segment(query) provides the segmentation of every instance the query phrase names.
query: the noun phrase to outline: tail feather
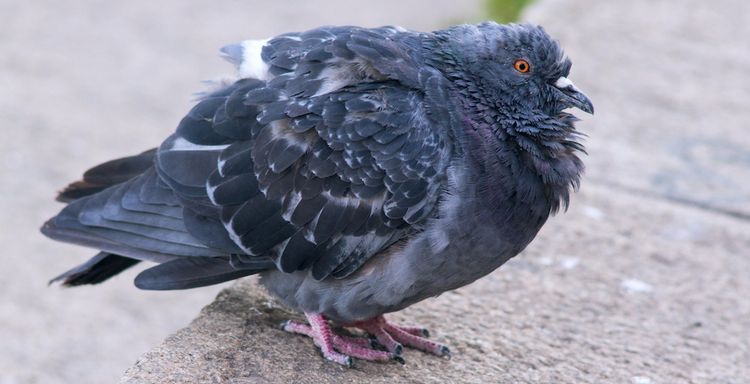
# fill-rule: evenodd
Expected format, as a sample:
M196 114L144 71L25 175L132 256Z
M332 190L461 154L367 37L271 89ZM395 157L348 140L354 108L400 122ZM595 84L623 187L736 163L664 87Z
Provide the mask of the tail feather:
M70 203L56 216L48 221L42 228L42 233L51 238L61 241L94 248L110 253L136 259L163 262L180 256L201 257L222 256L229 255L228 251L208 247L188 232L181 218L159 214L159 209L171 212L172 206L142 203L129 209L124 207L122 193L126 191L136 194L141 188L129 188L134 184L149 187L143 183L153 183L156 179L148 177L155 172L150 168L142 175L93 195L87 196ZM140 208L145 205L153 209L148 211Z
M67 203L82 197L88 196L101 191L109 187L129 180L141 174L153 165L156 149L151 149L140 154L109 161L91 168L84 173L82 180L77 181L70 184L59 193L56 199L61 202Z
M140 262L140 260L133 259L117 255L104 252L100 252L86 262L65 272L49 281L50 284L61 281L63 286L69 287L90 284L99 284Z
M155 149L134 156L113 160L95 167L84 173L82 180L72 183L59 194L58 200L69 203L60 213L44 224L42 233L53 239L98 249L100 253L84 263L52 279L50 283L61 282L63 286L75 286L100 283L144 260L162 263L139 273L134 284L141 289L160 290L184 289L215 284L254 274L275 267L270 259L252 257L242 258L237 255L240 251L224 231L219 222L183 206L183 198L174 192L156 171L154 167ZM205 186L189 186L200 192L205 196Z

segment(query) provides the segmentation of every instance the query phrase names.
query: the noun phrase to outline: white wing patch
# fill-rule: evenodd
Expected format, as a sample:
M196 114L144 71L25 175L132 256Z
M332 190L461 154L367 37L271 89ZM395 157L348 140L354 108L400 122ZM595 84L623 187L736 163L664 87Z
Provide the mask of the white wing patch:
M268 70L270 66L264 62L261 56L262 49L270 39L266 39L264 40L247 40L242 42L241 45L243 49L242 57L242 61L239 66L239 76L242 78L253 78L261 80L268 80L272 77Z
M228 147L230 145L201 145L190 142L182 137L178 137L173 141L172 146L167 149L170 151L220 151Z

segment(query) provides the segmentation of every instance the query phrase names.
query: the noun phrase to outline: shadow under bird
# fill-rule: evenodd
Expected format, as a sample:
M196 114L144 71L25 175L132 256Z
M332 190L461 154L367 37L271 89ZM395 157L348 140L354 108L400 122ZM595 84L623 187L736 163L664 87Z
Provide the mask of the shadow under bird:
M470 283L498 268L528 245L551 214L567 206L570 192L578 186L583 166L577 154L583 151L573 116L563 110L573 107L593 114L592 102L567 79L572 63L541 27L487 22L425 33L398 28L325 27L224 47L221 54L237 67L238 76L203 96L160 147L94 167L60 193L58 200L70 203L41 229L50 238L101 250L94 258L52 280L68 286L99 283L143 260L159 263L136 276L135 285L145 290L193 289L258 273L262 285L285 304L306 314L309 324L287 321L283 329L312 337L326 359L349 366L356 359L401 362L404 345L449 358L449 348L430 339L425 329L392 324L383 315ZM337 334L333 325L363 329L372 339Z

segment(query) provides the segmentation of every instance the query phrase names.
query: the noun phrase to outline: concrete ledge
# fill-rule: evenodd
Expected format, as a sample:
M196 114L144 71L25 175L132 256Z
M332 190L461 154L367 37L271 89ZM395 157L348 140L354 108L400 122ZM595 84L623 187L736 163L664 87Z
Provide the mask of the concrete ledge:
M588 186L569 213L552 221L527 252L477 283L418 304L402 312L390 315L394 320L428 326L436 339L450 344L455 356L449 361L410 350L405 351L406 366L360 362L351 370L323 361L310 339L278 330L278 323L295 315L275 303L249 278L220 293L215 302L204 309L194 322L145 355L126 372L123 383L173 383L196 382L236 383L443 382L553 382L557 383L612 382L628 383L713 382L734 383L750 375L750 356L746 335L750 334L750 279L750 260L737 254L750 245L750 223L661 201L617 192L605 187Z

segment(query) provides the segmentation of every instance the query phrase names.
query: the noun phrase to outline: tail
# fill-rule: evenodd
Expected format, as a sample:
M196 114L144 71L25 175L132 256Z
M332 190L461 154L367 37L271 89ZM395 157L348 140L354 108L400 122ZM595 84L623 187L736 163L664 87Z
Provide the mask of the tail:
M98 284L123 271L138 263L140 260L125 257L104 252L101 252L86 262L76 267L65 272L49 281L50 284L60 281L63 286L69 287L90 284Z
M104 163L90 169L84 173L82 180L71 183L57 195L56 200L62 202L68 203L81 198L92 195L117 184L127 181L141 174L150 168L153 164L156 149L155 148L136 155L113 160ZM61 281L63 286L69 287L90 284L98 284L140 262L139 260L105 252L100 252L85 263L73 268L50 280L49 284Z
M61 282L65 287L100 283L136 264L144 259L161 264L142 272L135 280L137 288L154 290L185 289L220 283L260 272L275 266L271 259L240 257L241 251L230 239L217 219L205 217L182 206L180 199L158 176L153 166L155 149L135 156L113 160L95 167L85 173L82 180L71 184L60 193L58 200L71 203L42 227L42 233L53 239L98 249L102 251L86 262L52 279L50 283Z
M84 174L82 180L77 181L70 184L59 193L56 199L61 202L67 203L80 198L94 194L114 185L122 183L135 177L143 173L153 165L156 149L154 148L137 155L113 160L104 163L87 170Z

